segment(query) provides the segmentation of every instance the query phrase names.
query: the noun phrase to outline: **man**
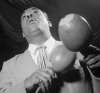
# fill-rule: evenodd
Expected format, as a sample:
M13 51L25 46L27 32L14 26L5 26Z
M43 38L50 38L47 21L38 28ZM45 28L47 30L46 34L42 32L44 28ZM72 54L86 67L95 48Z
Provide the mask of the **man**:
M21 24L23 32L23 37L25 37L29 44L28 50L27 50L22 54L18 55L11 59L6 62L4 62L2 70L0 74L0 93L20 93L33 92L33 93L37 92L37 93L41 91L44 92L48 91L49 86L51 85L52 79L57 78L54 76L56 76L49 62L47 62L46 66L38 65L37 60L37 55L39 54L38 46L44 45L48 48L47 49L48 54L54 46L55 42L55 41L52 36L51 38L50 30L49 26L50 28L52 26L48 19L46 14L40 10L34 7L33 7L24 11L24 12L21 17ZM41 62L40 64L42 64Z
M72 70L64 74L57 74L53 71L51 63L47 60L46 62L42 61L41 60L42 64L38 65L38 61L37 57L38 53L38 46L45 45L47 48L47 53L50 54L50 53L54 47L58 44L62 42L58 41L54 41L56 40L51 36L50 31L51 24L49 20L48 22L47 16L45 13L38 9L34 7L27 9L23 14L21 18L21 24L23 32L23 36L25 37L29 44L29 46L27 50L24 53L17 55L6 62L4 62L2 69L0 73L0 93L38 93L43 92L43 93L47 92L54 93L81 93L99 93L99 90L98 85L100 85L99 80L99 78L98 78L92 74L91 70L89 70L91 74L92 80L88 79L87 78L85 74L85 70L83 70L83 68L80 64L78 60L76 60L75 65L74 65ZM95 56L92 60L91 57L85 60L86 62L90 62L94 63L100 60L100 56L97 56L95 62Z

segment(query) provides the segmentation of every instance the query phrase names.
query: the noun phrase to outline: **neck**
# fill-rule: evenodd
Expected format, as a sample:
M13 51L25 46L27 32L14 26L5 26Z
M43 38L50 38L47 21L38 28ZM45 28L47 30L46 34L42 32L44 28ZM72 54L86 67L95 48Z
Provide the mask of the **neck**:
M38 46L39 46L46 42L51 36L52 35L46 36L41 35L36 37L35 37L31 39L28 39L28 43L30 44L34 44Z

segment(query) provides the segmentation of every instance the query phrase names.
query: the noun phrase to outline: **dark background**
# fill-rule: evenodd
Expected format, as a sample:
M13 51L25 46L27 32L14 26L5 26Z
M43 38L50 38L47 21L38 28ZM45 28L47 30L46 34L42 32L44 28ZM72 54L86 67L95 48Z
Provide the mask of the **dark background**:
M27 47L27 42L23 38L21 32L20 21L20 17L22 13L25 9L33 6L37 7L41 9L47 13L53 25L53 27L51 30L51 32L55 39L59 40L58 31L58 24L59 20L67 14L72 13L76 13L84 17L90 24L93 30L93 40L91 43L96 46L100 48L100 0L0 0L0 66L2 66L2 63L15 55L23 52Z

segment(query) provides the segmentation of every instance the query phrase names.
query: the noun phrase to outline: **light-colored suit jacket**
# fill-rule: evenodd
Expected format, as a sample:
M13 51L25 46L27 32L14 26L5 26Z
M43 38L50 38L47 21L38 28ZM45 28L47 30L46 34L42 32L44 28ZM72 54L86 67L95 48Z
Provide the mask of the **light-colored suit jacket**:
M2 67L2 69L0 73L0 93L26 93L24 85L24 80L34 72L38 69L37 68L34 61L31 56L29 51L27 49L24 53L17 55L5 62L4 63ZM100 78L95 77L88 68L88 71L87 68L83 66L81 66L77 68L73 67L73 70L70 71L64 75L60 76L58 79L54 80L50 91L52 92L50 93L100 93ZM58 42L56 42L55 46L58 45ZM89 74L90 72L90 75L87 75ZM89 70L89 73L88 72ZM90 79L89 77L90 76Z

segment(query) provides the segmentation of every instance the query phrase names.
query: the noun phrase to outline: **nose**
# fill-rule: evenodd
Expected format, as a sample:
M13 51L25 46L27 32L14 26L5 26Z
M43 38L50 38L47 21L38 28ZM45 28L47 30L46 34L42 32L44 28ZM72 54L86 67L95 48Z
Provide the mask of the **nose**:
M26 16L28 17L26 18L30 18L35 17L37 16L39 12L38 11L34 11Z
M33 17L33 14L28 14L27 16L28 20L30 17Z

